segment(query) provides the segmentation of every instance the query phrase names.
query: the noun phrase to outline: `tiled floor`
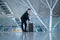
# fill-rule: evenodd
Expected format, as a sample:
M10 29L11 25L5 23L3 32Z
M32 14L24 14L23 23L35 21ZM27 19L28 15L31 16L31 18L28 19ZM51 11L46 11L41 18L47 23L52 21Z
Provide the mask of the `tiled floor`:
M30 32L25 32L27 33L21 32L16 32L18 33L10 32L3 32L5 33L1 32L0 33L0 40L60 40L60 33L54 33L42 32L32 32L34 33Z

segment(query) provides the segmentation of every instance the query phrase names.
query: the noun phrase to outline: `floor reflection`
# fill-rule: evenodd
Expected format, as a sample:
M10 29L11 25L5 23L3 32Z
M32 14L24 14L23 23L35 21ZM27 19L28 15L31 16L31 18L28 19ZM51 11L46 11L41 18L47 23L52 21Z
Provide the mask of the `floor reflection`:
M54 33L42 32L3 32L5 33L1 32L0 33L0 40L60 40L60 34L58 33Z

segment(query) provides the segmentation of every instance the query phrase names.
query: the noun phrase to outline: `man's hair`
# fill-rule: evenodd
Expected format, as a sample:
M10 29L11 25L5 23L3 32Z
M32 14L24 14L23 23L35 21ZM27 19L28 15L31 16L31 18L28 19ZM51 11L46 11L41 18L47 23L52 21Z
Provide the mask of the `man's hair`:
M29 7L27 10L31 10Z

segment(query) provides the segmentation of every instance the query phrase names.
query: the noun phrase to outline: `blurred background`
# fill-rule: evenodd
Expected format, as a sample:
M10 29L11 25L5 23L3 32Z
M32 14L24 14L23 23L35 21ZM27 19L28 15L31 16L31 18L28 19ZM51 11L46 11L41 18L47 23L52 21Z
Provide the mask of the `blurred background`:
M29 13L30 15L29 14L30 22L34 23L33 24L33 32L49 32L51 28L52 33L53 32L60 32L60 7L59 3L60 5L60 0L0 0L0 32L8 32L6 31L11 32L16 32L17 31L22 32L21 27L21 19L20 18L28 8L31 8L31 12ZM29 28L27 24L27 29L28 30L29 30L28 27ZM28 20L27 23L29 24Z

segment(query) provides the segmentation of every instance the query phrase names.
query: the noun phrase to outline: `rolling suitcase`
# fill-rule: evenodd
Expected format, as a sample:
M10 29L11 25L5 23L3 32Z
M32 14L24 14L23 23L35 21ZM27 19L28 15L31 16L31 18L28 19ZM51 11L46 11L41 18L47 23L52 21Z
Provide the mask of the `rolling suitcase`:
M29 32L33 32L33 23L29 22Z

